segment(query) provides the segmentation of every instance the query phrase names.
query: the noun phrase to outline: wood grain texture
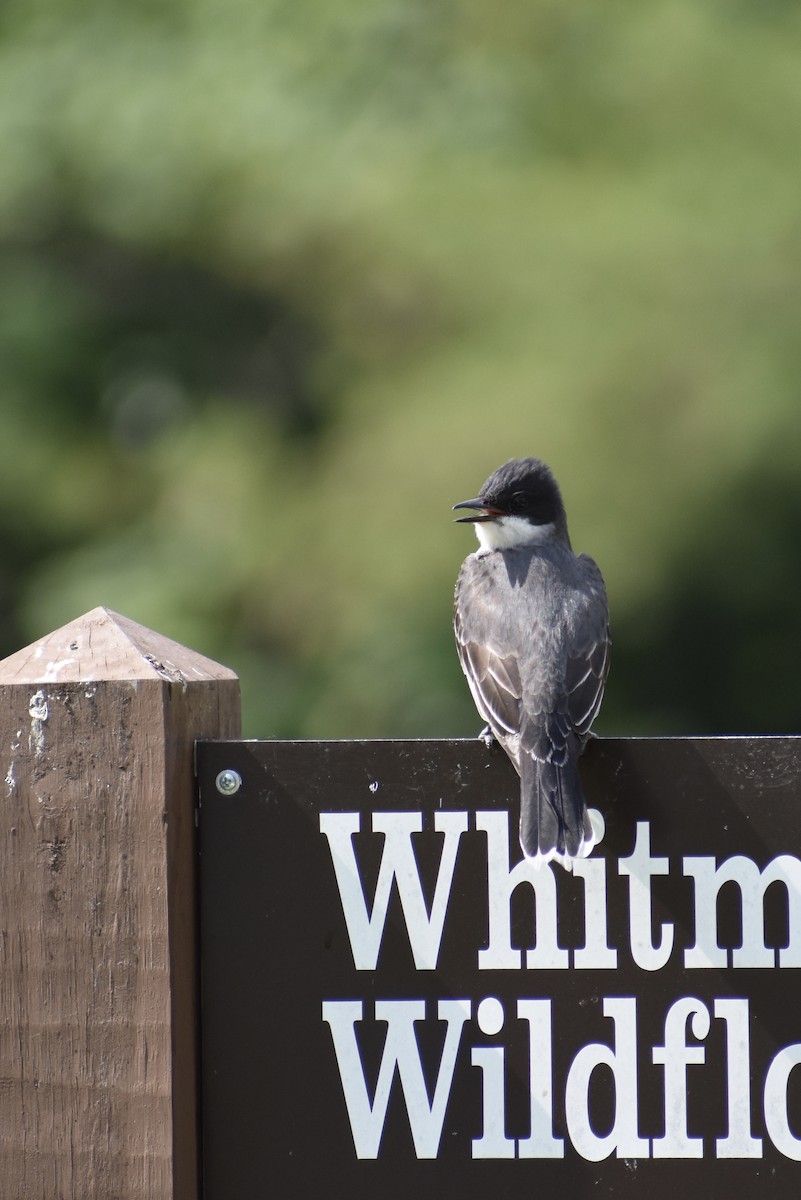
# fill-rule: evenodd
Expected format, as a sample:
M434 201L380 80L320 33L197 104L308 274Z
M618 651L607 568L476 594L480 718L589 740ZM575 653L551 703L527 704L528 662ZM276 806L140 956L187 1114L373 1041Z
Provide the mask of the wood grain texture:
M0 1192L4 1200L195 1200L198 1193L197 955L193 751L196 738L233 737L239 733L239 694L237 677L225 668L102 608L94 611L0 663Z

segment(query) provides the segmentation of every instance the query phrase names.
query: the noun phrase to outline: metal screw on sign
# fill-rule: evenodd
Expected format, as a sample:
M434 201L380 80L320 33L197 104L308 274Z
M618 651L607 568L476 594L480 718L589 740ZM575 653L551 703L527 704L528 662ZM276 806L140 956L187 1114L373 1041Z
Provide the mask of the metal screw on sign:
M236 770L232 769L223 769L217 776L215 781L217 789L223 796L232 796L236 794L242 785L242 778Z

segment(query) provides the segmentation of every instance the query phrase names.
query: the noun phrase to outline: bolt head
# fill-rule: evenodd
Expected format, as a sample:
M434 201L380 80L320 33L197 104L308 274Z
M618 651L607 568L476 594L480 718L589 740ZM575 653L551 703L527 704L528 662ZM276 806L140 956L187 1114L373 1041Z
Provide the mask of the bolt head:
M228 768L221 771L217 776L215 782L218 792L225 796L233 796L238 792L242 785L242 778L236 770Z

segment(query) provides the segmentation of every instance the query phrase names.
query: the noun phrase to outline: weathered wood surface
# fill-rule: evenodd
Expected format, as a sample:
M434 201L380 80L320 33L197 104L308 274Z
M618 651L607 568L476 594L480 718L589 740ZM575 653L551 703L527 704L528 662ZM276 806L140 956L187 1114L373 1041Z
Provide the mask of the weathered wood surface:
M100 607L0 663L0 1194L8 1200L195 1200L198 1193L197 979L194 830L193 745L196 738L235 737L239 731L239 687L232 671Z

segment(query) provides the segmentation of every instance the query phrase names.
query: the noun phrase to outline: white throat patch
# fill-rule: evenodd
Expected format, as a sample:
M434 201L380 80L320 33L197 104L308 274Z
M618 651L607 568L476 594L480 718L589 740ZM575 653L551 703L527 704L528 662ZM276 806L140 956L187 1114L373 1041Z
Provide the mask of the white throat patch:
M554 524L533 525L524 518L512 515L506 515L491 521L475 523L474 527L481 548L476 552L480 556L495 550L513 549L542 544L550 540L554 533Z

